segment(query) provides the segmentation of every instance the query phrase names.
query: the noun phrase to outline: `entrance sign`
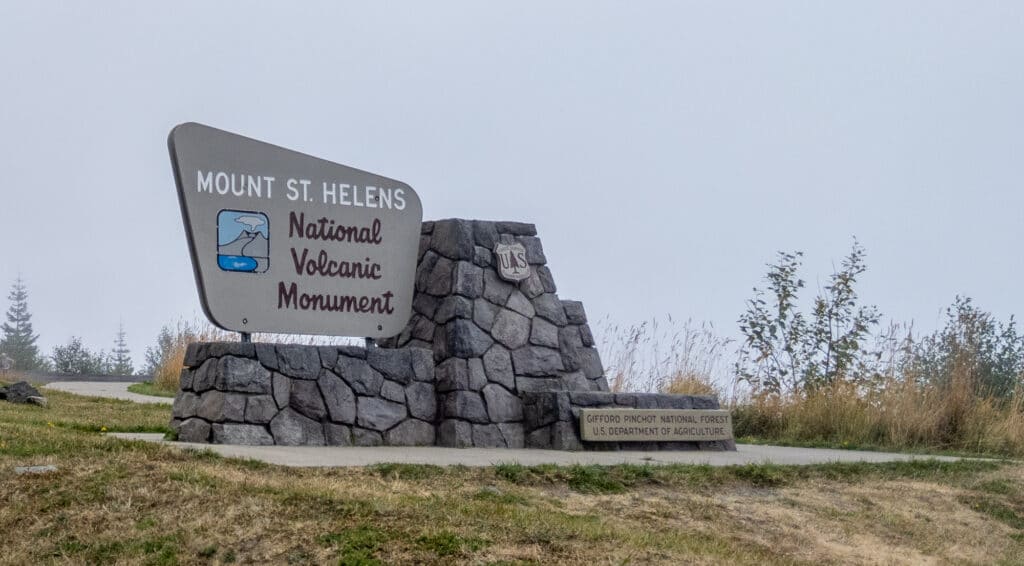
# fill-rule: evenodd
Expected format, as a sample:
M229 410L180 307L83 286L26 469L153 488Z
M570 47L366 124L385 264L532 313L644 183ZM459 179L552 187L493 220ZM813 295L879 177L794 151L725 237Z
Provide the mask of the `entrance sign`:
M580 427L582 440L589 441L631 442L690 441L714 441L729 440L733 438L731 415L729 410L669 409L580 409Z
M196 123L184 123L171 130L168 143L196 281L204 313L217 326L232 331L336 335L380 338L400 334L410 317L422 214L421 201L411 187L404 183Z

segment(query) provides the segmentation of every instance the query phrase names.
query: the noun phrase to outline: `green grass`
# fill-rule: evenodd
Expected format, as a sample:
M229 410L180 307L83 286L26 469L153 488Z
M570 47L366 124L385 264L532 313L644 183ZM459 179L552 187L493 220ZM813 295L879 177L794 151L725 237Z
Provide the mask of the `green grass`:
M169 398L175 397L177 393L176 391L170 391L158 388L151 382L146 381L132 384L127 387L128 391L138 394L145 395Z

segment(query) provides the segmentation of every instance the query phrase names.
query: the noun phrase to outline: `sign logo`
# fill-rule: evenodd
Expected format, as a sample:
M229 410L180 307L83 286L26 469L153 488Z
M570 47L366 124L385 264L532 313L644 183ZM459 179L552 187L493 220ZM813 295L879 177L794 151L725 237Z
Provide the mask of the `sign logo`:
M234 210L228 209L219 211L217 218L217 258L220 269L226 271L257 273L265 273L269 268L269 223L266 213Z
M526 251L523 245L519 243L507 244L498 243L494 249L494 253L498 269L498 273L501 278L505 280L514 282L526 279L530 276L531 270L526 258Z

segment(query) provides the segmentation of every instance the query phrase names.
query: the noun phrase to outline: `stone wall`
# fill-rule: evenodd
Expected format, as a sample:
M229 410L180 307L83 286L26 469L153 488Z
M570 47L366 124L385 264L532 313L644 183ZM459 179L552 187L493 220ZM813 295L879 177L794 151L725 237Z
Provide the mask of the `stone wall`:
M719 401L712 396L571 391L555 392L523 392L525 447L532 448L576 450L736 450L735 441L667 442L583 442L579 429L580 408L690 409L720 409Z
M172 425L181 441L258 445L434 445L437 411L432 352L418 348L391 349L332 346L317 347L294 345L238 343L193 343L187 350L179 395L174 400Z
M423 223L412 318L402 334L379 343L388 348L415 347L430 348L434 354L441 421L438 430L438 443L443 446L524 447L523 410L519 393L531 391L608 391L608 386L583 306L579 301L561 300L534 225L524 223L452 219ZM520 282L508 282L499 277L493 251L497 243L520 243L525 249L531 275Z

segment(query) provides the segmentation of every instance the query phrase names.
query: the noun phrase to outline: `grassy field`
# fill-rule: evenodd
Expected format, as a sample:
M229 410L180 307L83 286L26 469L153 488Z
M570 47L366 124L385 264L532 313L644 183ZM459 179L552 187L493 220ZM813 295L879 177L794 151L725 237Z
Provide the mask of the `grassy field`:
M51 391L49 409L0 403L0 560L2 564L90 563L153 564L493 563L743 563L900 562L1024 563L1024 466L1007 462L857 464L792 467L766 465L720 468L702 466L524 467L513 463L486 468L385 465L355 469L291 469L103 437L101 431L165 431L170 408L80 397ZM15 476L14 466L55 464L58 473Z
M177 393L177 388L171 390L163 389L157 386L152 382L147 381L145 382L133 383L127 388L129 392L132 392L137 394L171 398L175 397Z

